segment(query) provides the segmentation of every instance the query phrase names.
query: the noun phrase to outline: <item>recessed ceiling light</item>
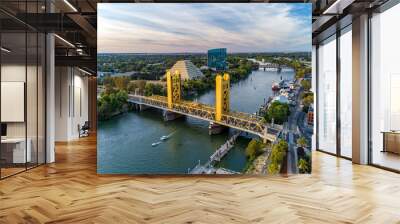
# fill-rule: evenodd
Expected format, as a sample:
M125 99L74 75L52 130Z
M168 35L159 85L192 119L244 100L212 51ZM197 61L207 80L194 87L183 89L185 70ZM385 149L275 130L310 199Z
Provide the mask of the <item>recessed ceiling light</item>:
M353 3L356 0L337 0L327 8L322 14L326 15L331 14L342 14L344 9Z
M88 75L93 75L87 71L82 69L78 67L79 70L84 73Z
M78 11L68 0L64 0L64 1L73 11L78 12Z
M73 48L75 48L75 45L74 45L70 42L60 36L56 34L53 35L65 43Z
M1 51L3 51L7 53L10 53L12 51L4 47L1 47Z

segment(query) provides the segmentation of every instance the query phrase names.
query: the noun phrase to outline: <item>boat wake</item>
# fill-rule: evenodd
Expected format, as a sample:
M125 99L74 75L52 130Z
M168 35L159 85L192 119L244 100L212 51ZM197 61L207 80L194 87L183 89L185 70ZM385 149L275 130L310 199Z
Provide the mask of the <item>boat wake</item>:
M170 138L171 136L172 138L172 135L177 131L174 131L168 135L163 135L165 136L160 137L160 140L164 141Z
M159 145L160 144L161 144L160 140L159 142L152 143L152 147L155 147Z
M152 147L155 147L162 143L162 142L168 140L171 136L172 138L172 135L177 131L174 131L168 135L164 135L160 137L160 141L152 143Z

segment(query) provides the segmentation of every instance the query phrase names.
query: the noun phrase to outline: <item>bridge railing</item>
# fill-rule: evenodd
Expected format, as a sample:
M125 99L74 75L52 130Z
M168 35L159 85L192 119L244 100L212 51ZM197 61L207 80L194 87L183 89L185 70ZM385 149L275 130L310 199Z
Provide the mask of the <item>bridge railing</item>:
M263 118L259 116L245 113L233 111L222 115L220 123L227 126L237 127L251 132L256 133L261 136L269 135L272 136L277 134L283 129L282 126L266 124ZM188 101L181 101L178 103L174 103L172 109L178 112L192 115L207 119L211 121L215 121L215 108L209 105L196 102ZM151 96L136 95L130 94L129 97L134 100L138 102L154 106L165 109L168 109L167 97L155 95Z

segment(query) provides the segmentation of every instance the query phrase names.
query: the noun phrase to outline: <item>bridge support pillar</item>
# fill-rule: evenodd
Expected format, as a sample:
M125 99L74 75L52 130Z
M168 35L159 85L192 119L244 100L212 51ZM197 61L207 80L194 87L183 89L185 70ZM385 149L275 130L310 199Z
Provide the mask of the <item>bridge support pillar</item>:
M151 107L142 104L132 103L131 105L131 109L138 111L143 111L148 109Z
M230 104L230 98L229 100L230 94L230 79L229 74L225 73L222 77L222 75L217 75L216 78L216 87L215 108L215 120L217 121L221 121L222 117L222 115L229 112Z
M164 110L163 113L164 121L170 121L183 117L183 115L181 114L175 113L170 111Z
M139 104L139 110L142 111L146 110L150 107L142 104Z
M227 127L216 123L210 122L209 127L209 135L219 134L223 132L229 128Z
M262 142L265 144L268 143L268 142L267 138L262 138Z
M166 76L167 80L167 91L168 107L172 109L173 108L173 104L179 102L181 98L181 77L179 71L175 71L175 74L172 74L168 71Z

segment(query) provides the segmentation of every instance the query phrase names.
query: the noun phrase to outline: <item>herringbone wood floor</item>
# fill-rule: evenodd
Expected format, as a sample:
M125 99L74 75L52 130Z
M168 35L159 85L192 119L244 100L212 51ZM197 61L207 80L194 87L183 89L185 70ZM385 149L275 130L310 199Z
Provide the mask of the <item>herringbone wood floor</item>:
M0 223L173 223L381 223L400 223L400 175L367 166L352 165L350 161L336 158L316 151L313 155L313 174L284 177L148 177L122 176L100 176L96 174L96 139L92 137L80 141L57 145L57 163L40 167L7 179L0 181Z

